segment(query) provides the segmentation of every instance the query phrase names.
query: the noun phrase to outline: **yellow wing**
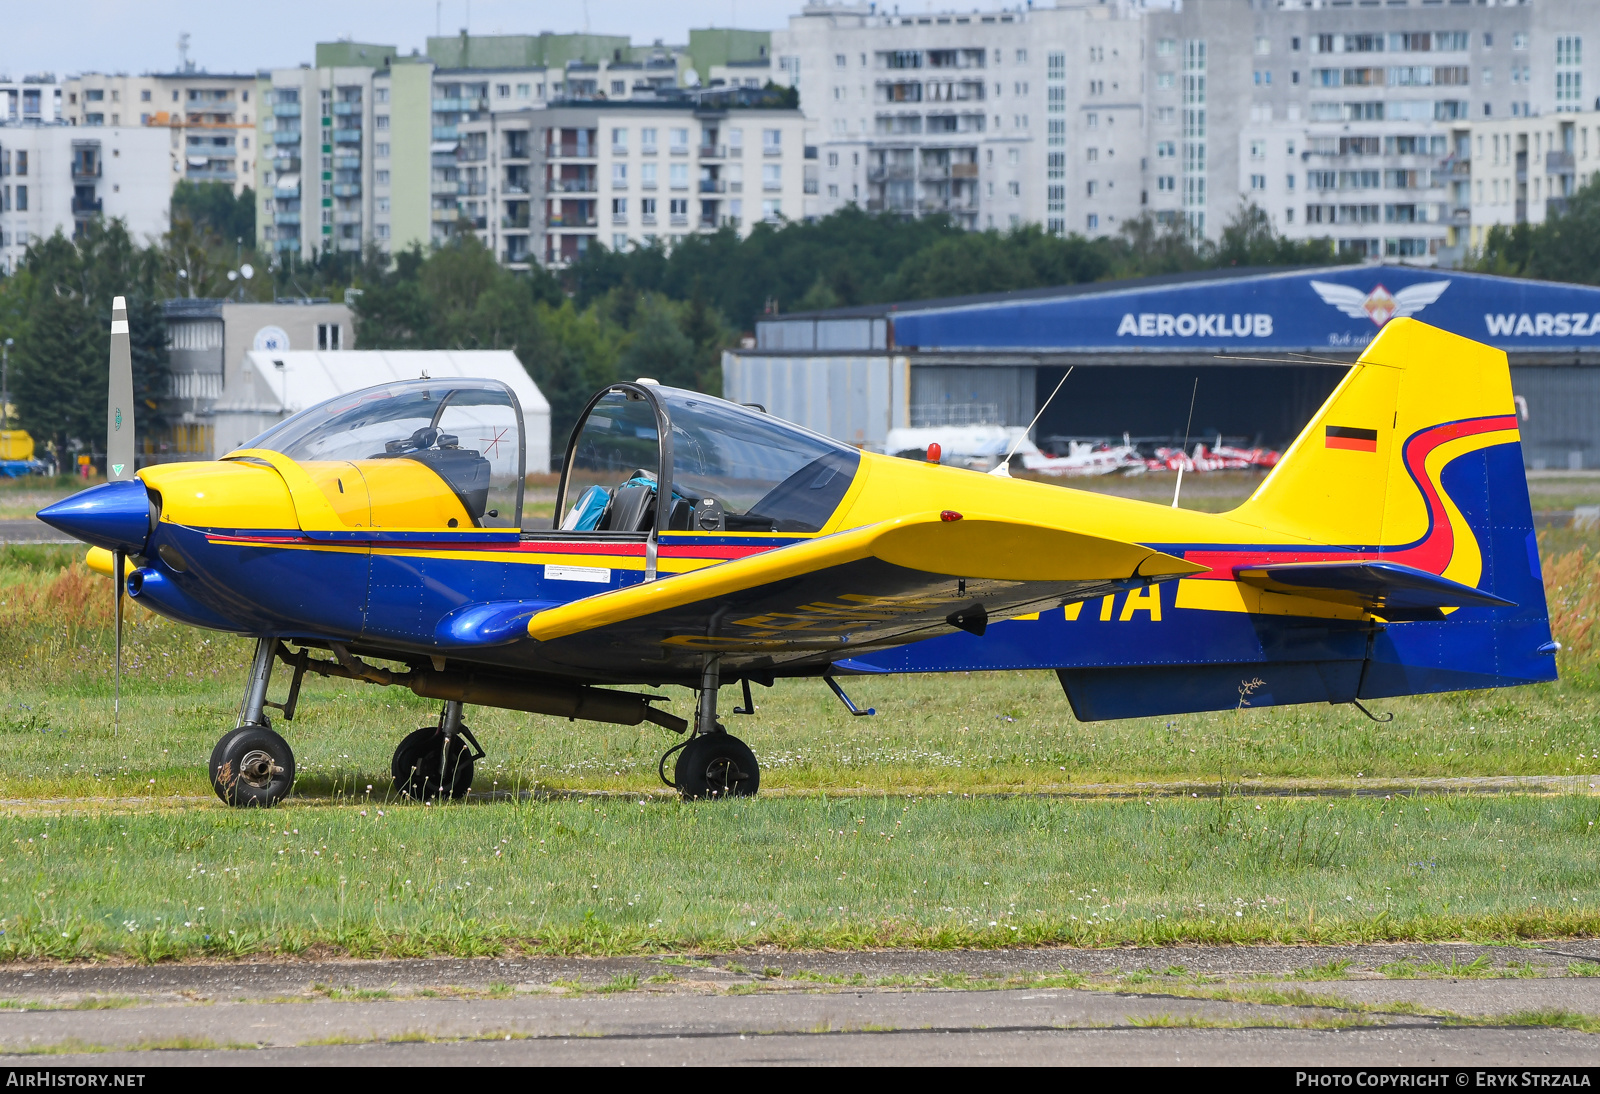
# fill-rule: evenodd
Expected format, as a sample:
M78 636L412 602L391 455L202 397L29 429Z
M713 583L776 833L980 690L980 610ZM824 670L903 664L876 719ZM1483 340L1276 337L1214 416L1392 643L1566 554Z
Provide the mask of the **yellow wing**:
M527 633L544 644L543 655L570 665L616 670L642 650L664 679L698 669L702 654L717 651L731 668L809 662L822 666L841 657L961 630L981 634L989 618L1004 618L1126 587L1189 575L1205 568L1141 545L997 516L975 515L948 520L936 512L905 516L665 579L609 592L541 612L530 620Z

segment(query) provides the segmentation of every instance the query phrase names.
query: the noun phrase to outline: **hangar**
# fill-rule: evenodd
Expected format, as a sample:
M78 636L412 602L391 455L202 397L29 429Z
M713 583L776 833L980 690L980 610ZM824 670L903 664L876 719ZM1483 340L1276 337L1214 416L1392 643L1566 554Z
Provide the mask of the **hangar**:
M1051 436L1181 438L1193 393L1195 439L1219 434L1280 446L1292 439L1387 320L1406 314L1508 352L1529 468L1600 468L1600 288L1404 266L1368 265L1312 268L1220 270L996 294L769 316L758 322L754 345L723 354L724 397L762 405L774 413L855 445L882 447L890 428L972 424L1027 425L1070 367L1075 371L1033 431L1035 441Z

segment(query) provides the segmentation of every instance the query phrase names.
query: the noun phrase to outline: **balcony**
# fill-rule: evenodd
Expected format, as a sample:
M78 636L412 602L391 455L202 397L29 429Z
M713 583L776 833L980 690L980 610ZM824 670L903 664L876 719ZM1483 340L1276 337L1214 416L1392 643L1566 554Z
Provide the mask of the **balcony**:
M466 217L473 228L478 231L483 231L487 229L488 223L488 218L484 215Z
M299 156L287 157L277 158L272 161L272 169L280 174L287 173L297 173L301 170L302 162Z
M455 141L458 137L458 131L456 126L452 125L441 126L436 125L431 128L431 140L436 142L441 141Z
M868 183L878 183L894 180L906 181L915 177L915 170L912 166L880 166L870 168L868 172Z
M101 165L98 161L88 162L74 160L71 169L71 175L74 180L91 179L101 178L102 170Z
M483 196L487 194L487 183L482 180L474 180L467 182L461 182L459 185L459 193L466 196Z
M763 148L763 155L769 157L777 157L782 155L782 149L781 145L765 145Z
M362 140L362 131L358 129L335 129L333 133L334 144L360 144Z
M90 217L101 214L103 209L103 201L97 198L90 200L73 197L71 201L71 211L75 216L84 217Z
M460 211L455 208L435 208L430 211L430 220L435 223L453 223L461 217Z
M688 218L687 214L681 214L675 213L670 215L670 225L676 227L688 226Z
M658 146L651 144L646 144L641 146L641 154L647 156L654 156L658 154Z
M1546 170L1547 174L1564 175L1570 175L1575 173L1575 165L1574 154L1569 151L1553 151L1546 154Z
M641 214L641 225L644 227L654 227L657 223L657 219L655 214Z
M614 227L626 227L628 223L628 217L626 213L613 213L611 222Z
M721 159L726 158L726 146L722 145L714 145L702 144L698 149L698 155L700 159Z
M628 153L627 145L612 144L611 149L611 155L614 157L626 157Z
M672 145L669 149L670 155L677 156L688 156L689 147L686 145Z
M763 192L770 193L778 193L782 191L782 185L781 181L775 180L764 180L762 186Z
M301 222L301 212L279 212L274 215L274 224L279 226L292 225L299 225Z
M298 119L302 113L302 106L298 103L280 103L274 105L272 109L273 116L281 118L288 117L292 117Z
M1566 215L1569 211L1570 197L1553 197L1546 200L1546 215L1547 219Z
M592 228L596 227L598 222L595 216L574 215L570 216L560 215L553 215L548 219L547 226L552 229L571 229Z
M818 180L809 178L804 180L803 188L803 192L807 194L815 194L819 193L819 185Z
M547 191L551 193L595 193L598 189L597 181L593 179L550 179L547 185Z
M359 197L361 193L361 183L335 183L332 187L333 197L344 198Z
M551 143L548 148L548 157L552 159L563 158L592 159L597 157L597 149L586 142L577 143Z
M701 179L698 185L698 192L702 194L724 193L726 189L725 180L717 179Z
M488 100L483 98L469 97L465 98L440 98L431 100L431 108L434 113L469 113L480 112L488 110Z
M337 211L334 215L334 223L340 225L359 225L362 221L362 217L360 211Z
M203 181L211 181L232 183L237 180L238 176L234 170L225 168L188 168L185 173L185 179L198 182Z
M341 102L332 103L332 113L337 116L346 115L360 115L363 111L363 105L360 101L350 102Z
M500 227L505 230L522 231L530 230L530 217L526 214L515 216L502 216L500 220Z
M1514 223L1522 224L1527 222L1527 206L1528 204L1526 199L1519 199L1515 201L1514 216Z
M654 179L642 179L639 187L643 190L653 191L657 189L657 181Z

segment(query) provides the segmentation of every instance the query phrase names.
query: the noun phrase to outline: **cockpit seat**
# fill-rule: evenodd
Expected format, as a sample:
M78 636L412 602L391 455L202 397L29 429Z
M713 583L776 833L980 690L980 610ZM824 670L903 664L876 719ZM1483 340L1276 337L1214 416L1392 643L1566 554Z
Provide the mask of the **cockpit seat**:
M654 519L655 485L633 481L618 487L613 495L607 512L600 522L601 530L617 532L641 532L650 530Z
M408 459L423 464L436 474L458 498L475 526L481 525L487 507L492 465L478 451L460 448L458 436L426 426L415 431L406 439L386 442L384 453L373 454L372 459Z

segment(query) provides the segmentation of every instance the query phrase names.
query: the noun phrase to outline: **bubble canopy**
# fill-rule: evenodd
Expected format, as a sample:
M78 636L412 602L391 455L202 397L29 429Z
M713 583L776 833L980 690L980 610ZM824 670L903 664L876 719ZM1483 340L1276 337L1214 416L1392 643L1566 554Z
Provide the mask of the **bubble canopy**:
M331 399L293 415L242 446L279 452L295 460L318 480L332 469L352 467L363 477L369 493L372 525L520 528L526 465L521 404L507 385L483 378L418 379L369 388Z
M569 531L641 532L660 531L817 533L840 504L859 467L860 454L853 448L753 408L687 390L628 383L614 385L592 399L571 439L558 499L561 527ZM656 504L662 480L670 484L671 504Z

